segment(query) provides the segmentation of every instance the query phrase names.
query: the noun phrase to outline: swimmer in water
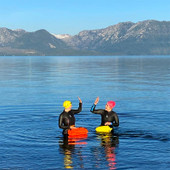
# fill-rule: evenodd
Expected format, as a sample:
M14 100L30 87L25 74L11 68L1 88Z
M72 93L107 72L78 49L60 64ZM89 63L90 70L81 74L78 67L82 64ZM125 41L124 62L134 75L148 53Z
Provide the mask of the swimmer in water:
M99 101L99 97L97 97L93 105L92 106L90 111L95 114L100 114L101 116L101 126L107 126L114 127L112 126L117 127L119 126L119 119L117 113L112 110L115 106L116 103L113 101L108 101L105 106L105 109L101 109L95 110L95 108Z
M72 108L72 104L71 101L64 101L63 105L64 109L62 113L60 114L59 119L59 127L63 129L63 135L68 135L68 131L69 129L73 129L77 128L75 126L75 118L74 114L76 114L80 112L81 112L82 108L82 101L78 96L79 102L79 106L77 110L73 110Z

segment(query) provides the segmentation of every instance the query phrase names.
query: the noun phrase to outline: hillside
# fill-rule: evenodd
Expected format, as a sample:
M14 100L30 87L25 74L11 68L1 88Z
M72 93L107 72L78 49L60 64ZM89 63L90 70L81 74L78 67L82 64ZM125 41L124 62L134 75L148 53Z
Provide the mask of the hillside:
M7 28L0 28L0 55L52 55L56 56L61 55L170 55L170 22L164 21L146 20L148 21L144 21L135 23L129 22L124 22L113 25L106 28L93 30L88 30L82 31L75 36L71 36L67 34L63 35L58 35L52 34L45 30L40 30L33 32L27 32L24 30L11 30Z

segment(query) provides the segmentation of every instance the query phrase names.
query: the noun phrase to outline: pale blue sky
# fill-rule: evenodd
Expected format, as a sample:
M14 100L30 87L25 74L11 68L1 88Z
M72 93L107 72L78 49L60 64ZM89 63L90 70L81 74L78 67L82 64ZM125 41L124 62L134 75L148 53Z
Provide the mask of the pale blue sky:
M0 27L6 27L10 29L23 29L27 31L35 31L41 29L45 29L51 33L60 34L69 34L73 35L77 34L81 31L86 30L90 30L103 28L122 22L130 21L135 22L151 19L162 21L170 21L170 0L0 0Z

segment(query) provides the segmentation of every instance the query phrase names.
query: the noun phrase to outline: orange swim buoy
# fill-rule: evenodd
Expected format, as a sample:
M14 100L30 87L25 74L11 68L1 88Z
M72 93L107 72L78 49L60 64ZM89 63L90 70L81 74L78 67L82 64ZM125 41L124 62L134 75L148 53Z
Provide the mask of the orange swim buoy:
M86 128L82 127L80 127L73 129L69 129L68 131L68 135L69 139L70 137L75 138L82 138L87 137L88 131Z

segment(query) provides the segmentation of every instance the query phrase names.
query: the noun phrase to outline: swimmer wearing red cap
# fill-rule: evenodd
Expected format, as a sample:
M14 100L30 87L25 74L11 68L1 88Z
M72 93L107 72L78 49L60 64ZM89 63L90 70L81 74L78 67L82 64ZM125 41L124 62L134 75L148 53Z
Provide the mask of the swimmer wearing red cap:
M105 109L101 109L95 110L95 108L99 101L99 97L97 97L93 105L92 106L90 111L93 113L98 114L102 115L101 116L101 126L107 125L117 127L119 126L119 119L117 113L112 110L115 106L117 104L113 101L108 101L105 106Z

